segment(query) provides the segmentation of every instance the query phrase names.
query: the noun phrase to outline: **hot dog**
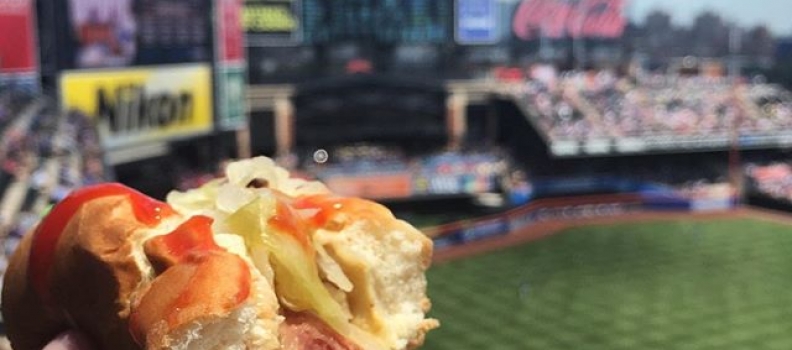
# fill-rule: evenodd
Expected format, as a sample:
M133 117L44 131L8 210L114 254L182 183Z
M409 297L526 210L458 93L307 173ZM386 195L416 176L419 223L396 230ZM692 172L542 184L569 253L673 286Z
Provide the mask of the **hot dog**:
M84 332L101 349L411 349L421 346L426 332L438 326L438 321L425 317L431 305L426 295L425 272L431 262L432 242L409 224L394 217L387 208L364 199L337 197L320 184L293 178L267 158L262 157L230 163L225 176L194 190L170 193L166 202L158 202L120 184L104 184L77 190L60 203L23 240L10 262L3 286L2 311L12 345L16 350L41 349L45 342L68 328Z

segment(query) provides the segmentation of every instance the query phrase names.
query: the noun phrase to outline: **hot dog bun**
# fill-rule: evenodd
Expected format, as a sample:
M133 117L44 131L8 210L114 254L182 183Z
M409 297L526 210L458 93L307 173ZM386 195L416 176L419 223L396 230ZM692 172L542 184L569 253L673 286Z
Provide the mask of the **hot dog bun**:
M2 310L11 344L17 350L40 350L46 341L68 328L83 331L103 349L411 349L420 346L427 331L437 326L437 321L424 317L430 306L426 293L425 270L430 266L432 242L412 226L397 219L386 208L367 200L336 197L319 183L293 179L269 159L261 157L229 164L225 177L192 191L170 193L167 204L156 202L126 188L90 188L79 191L54 208L53 212L32 232L25 237L11 260L3 286Z

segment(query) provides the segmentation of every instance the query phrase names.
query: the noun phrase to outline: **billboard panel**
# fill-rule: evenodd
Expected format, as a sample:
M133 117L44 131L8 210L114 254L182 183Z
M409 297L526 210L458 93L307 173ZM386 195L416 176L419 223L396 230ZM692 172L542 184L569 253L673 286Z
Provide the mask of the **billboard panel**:
M0 73L25 73L36 70L35 38L34 31L34 18L31 0L0 0Z
M302 38L300 14L301 8L300 0L245 0L244 3L242 20L243 28L246 34L246 41L248 46L255 47L288 46L299 44Z
M456 0L456 25L455 38L458 43L463 44L491 44L497 42L499 34L498 32L499 14L497 5L495 0Z
M103 145L108 149L112 149L158 141L163 141L210 132L212 128L212 71L208 64L191 64L90 71L67 71L62 74L60 80L61 104L65 110L79 110L95 119Z
M412 195L412 180L409 173L402 173L351 176L338 176L328 177L323 180L330 189L335 193L346 196L351 196L375 199L386 199L405 198Z
M241 67L224 66L217 69L217 90L218 120L218 127L222 130L233 130L243 128L247 126L247 103L245 91L246 91L246 78L245 69Z
M243 0L215 0L216 25L215 32L215 45L216 49L215 66L215 73L217 116L217 126L222 130L233 130L247 127L247 113L245 93L246 79L246 72L244 34L242 25L243 9Z
M216 11L217 15L216 22L217 27L216 32L217 62L226 63L242 64L245 59L243 30L242 25L242 18L243 0L217 0L216 5Z
M33 91L38 90L38 69L33 2L29 0L0 0L0 86L11 85L24 90Z

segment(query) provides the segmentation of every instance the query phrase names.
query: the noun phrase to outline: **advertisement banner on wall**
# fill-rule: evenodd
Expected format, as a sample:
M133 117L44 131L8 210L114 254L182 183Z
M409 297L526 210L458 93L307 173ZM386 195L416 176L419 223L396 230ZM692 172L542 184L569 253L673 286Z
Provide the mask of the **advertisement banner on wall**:
M215 0L216 21L215 36L216 57L215 62L215 77L217 105L217 125L220 130L238 130L247 127L246 88L245 38L242 23L243 0Z
M0 0L0 86L12 84L21 85L25 88L37 89L38 84L37 59L34 9L32 0Z
M211 132L213 126L212 83L211 67L206 64L188 64L121 69L86 71L65 71L60 78L61 104L65 110L78 110L95 119L103 146L112 149L158 141L167 141Z
M246 42L249 47L265 47L290 46L299 44L302 39L300 20L301 4L299 0L245 0L243 11L243 27L246 34Z
M244 127L247 123L247 117L246 98L245 94L246 88L246 76L244 67L238 67L224 66L217 69L217 78L216 82L217 86L218 123L218 127L223 130L232 130Z
M244 63L245 58L244 47L244 34L242 24L242 18L243 0L217 0L216 4L217 14L217 42L216 44L218 57L217 62L240 64Z
M332 191L341 195L348 196L361 197L373 199L387 199L404 198L409 197L412 193L412 180L409 173L402 173L382 174L363 176L338 176L328 177L323 180Z
M491 44L498 41L498 36L499 14L497 5L495 0L456 0L456 25L455 38L457 43L465 45L486 44Z

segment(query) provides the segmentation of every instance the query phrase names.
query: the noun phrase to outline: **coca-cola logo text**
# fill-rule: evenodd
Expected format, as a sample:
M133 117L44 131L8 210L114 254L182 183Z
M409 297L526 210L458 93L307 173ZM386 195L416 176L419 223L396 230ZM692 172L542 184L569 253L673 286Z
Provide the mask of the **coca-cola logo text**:
M567 37L578 38L585 37L614 38L622 36L625 24L625 19L622 13L624 0L524 0L518 7L515 13L512 24L514 34L519 38L525 40L531 40L543 37L558 39Z

